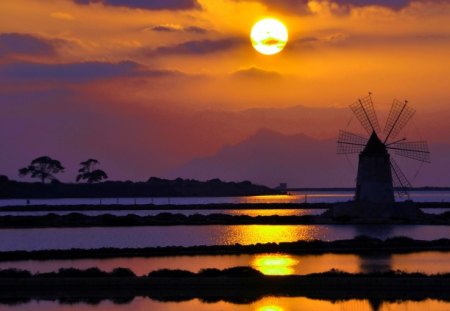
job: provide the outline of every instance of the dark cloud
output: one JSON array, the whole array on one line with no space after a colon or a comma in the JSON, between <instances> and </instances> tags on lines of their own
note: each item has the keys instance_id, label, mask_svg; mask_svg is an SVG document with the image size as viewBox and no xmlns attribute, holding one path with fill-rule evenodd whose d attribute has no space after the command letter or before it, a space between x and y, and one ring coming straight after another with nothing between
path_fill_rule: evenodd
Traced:
<instances>
[{"instance_id":1,"label":"dark cloud","mask_svg":"<svg viewBox=\"0 0 450 311\"><path fill-rule=\"evenodd\" d=\"M85 5L93 3L101 3L105 5L112 6L134 8L138 9L157 10L183 10L196 9L201 8L197 0L74 0L75 3Z\"/></svg>"},{"instance_id":2,"label":"dark cloud","mask_svg":"<svg viewBox=\"0 0 450 311\"><path fill-rule=\"evenodd\" d=\"M406 6L411 2L413 1L409 0L333 0L333 2L346 6L346 5L353 6L365 6L374 5L388 7L396 10L401 9Z\"/></svg>"},{"instance_id":3,"label":"dark cloud","mask_svg":"<svg viewBox=\"0 0 450 311\"><path fill-rule=\"evenodd\" d=\"M208 30L201 27L196 26L180 27L173 26L169 25L157 25L147 28L147 30L159 32L186 32L190 33L203 34L208 32Z\"/></svg>"},{"instance_id":4,"label":"dark cloud","mask_svg":"<svg viewBox=\"0 0 450 311\"><path fill-rule=\"evenodd\" d=\"M433 2L442 2L445 0L317 0L323 2L335 3L340 5L340 8L336 9L334 13L339 14L343 14L348 13L348 10L352 7L359 7L375 5L378 6L387 7L395 10L399 10L409 5L412 1ZM270 0L254 0L263 4L272 10L290 14L310 14L311 12L308 6L308 0L280 0L276 1ZM247 0L234 0L237 1L249 1Z\"/></svg>"},{"instance_id":5,"label":"dark cloud","mask_svg":"<svg viewBox=\"0 0 450 311\"><path fill-rule=\"evenodd\" d=\"M47 81L77 83L80 82L87 82L95 80L122 77L156 77L182 75L182 73L174 71L154 70L147 70L137 63L128 61L127 62L111 63L91 62L64 64L43 64L22 62L18 63L7 64L0 66L0 82L10 82Z\"/></svg>"},{"instance_id":6,"label":"dark cloud","mask_svg":"<svg viewBox=\"0 0 450 311\"><path fill-rule=\"evenodd\" d=\"M164 46L160 47L155 50L150 52L149 54L162 56L167 55L200 55L218 52L228 50L236 47L240 45L244 42L242 39L236 38L227 38L229 39L209 40L210 39L189 41L174 45L170 46Z\"/></svg>"},{"instance_id":7,"label":"dark cloud","mask_svg":"<svg viewBox=\"0 0 450 311\"><path fill-rule=\"evenodd\" d=\"M28 34L10 33L0 34L0 57L8 55L31 55L50 56L55 54L55 49L54 45L51 41L39 38Z\"/></svg>"}]
</instances>

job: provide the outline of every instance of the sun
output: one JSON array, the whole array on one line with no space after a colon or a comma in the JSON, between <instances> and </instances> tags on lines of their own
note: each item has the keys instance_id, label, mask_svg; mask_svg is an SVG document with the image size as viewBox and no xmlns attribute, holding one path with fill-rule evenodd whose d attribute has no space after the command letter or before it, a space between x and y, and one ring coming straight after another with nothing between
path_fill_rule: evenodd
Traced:
<instances>
[{"instance_id":1,"label":"sun","mask_svg":"<svg viewBox=\"0 0 450 311\"><path fill-rule=\"evenodd\" d=\"M253 46L255 50L262 54L269 55L277 54L283 50L288 40L288 33L287 29L284 24L276 19L272 18L266 18L259 21L253 26L250 34L250 38Z\"/></svg>"}]
</instances>

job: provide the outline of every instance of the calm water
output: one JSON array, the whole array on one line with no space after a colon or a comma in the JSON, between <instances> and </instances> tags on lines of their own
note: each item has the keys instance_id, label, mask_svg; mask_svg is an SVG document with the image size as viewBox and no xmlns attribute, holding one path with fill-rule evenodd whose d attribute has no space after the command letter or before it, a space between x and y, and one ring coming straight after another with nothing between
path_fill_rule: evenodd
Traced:
<instances>
[{"instance_id":1,"label":"calm water","mask_svg":"<svg viewBox=\"0 0 450 311\"><path fill-rule=\"evenodd\" d=\"M66 211L0 211L0 216L44 216L49 214L66 215L73 213L79 213L91 216L97 216L107 214L118 216L125 216L131 214L142 216L154 216L163 213L182 214L187 216L197 214L203 215L218 214L237 215L260 216L273 216L271 215L288 216L319 215L326 211L326 209L247 209L225 210L221 209L199 210L192 210L111 210L103 211L99 210L89 211L80 210ZM427 208L422 210L429 214L441 214L450 210L447 208Z\"/></svg>"},{"instance_id":2,"label":"calm water","mask_svg":"<svg viewBox=\"0 0 450 311\"><path fill-rule=\"evenodd\" d=\"M14 216L42 216L51 213L59 215L66 215L72 213L79 213L92 216L96 216L106 214L110 214L118 216L125 216L129 214L133 214L141 216L153 216L162 213L168 213L188 215L200 214L203 215L215 214L219 213L221 214L238 215L261 216L271 216L273 215L286 216L318 215L322 213L327 209L264 209L224 210L218 209L216 210L134 210L88 211L40 211L36 212L22 211L0 211L0 216L5 216L9 215ZM448 209L435 209L437 213L442 213Z\"/></svg>"},{"instance_id":3,"label":"calm water","mask_svg":"<svg viewBox=\"0 0 450 311\"><path fill-rule=\"evenodd\" d=\"M48 199L35 199L29 200L29 205L76 205L85 204L89 205L96 204L120 204L125 205L140 204L149 204L162 205L171 204L176 205L199 204L214 204L229 203L233 204L246 203L302 203L306 201L310 203L328 203L350 201L353 197L353 191L342 191L338 192L322 191L306 191L304 192L292 192L291 195L271 195L257 196L235 197L205 197L151 198L104 198L100 199L84 198ZM409 194L411 199L418 202L450 202L450 191L413 191ZM10 206L27 205L27 200L21 199L4 199L0 201L0 206ZM398 198L399 202L407 198Z\"/></svg>"},{"instance_id":4,"label":"calm water","mask_svg":"<svg viewBox=\"0 0 450 311\"><path fill-rule=\"evenodd\" d=\"M0 251L15 250L59 249L82 248L119 247L186 246L201 245L215 245L250 244L274 242L291 242L299 240L308 240L315 239L326 240L351 239L358 235L366 235L383 239L396 236L407 236L415 239L430 240L450 237L450 226L408 225L387 226L383 225L214 225L210 226L180 226L126 227L68 228L9 229L0 229Z\"/></svg>"},{"instance_id":5,"label":"calm water","mask_svg":"<svg viewBox=\"0 0 450 311\"><path fill-rule=\"evenodd\" d=\"M152 271L166 268L187 270L196 272L204 268L212 268L223 269L238 266L251 266L267 275L287 275L294 274L299 275L324 272L335 269L353 273L396 270L408 272L421 272L429 274L450 272L450 252L420 252L418 253L375 256L344 254L300 255L278 254L199 256L156 257L144 258L83 259L73 260L51 260L39 261L35 260L4 262L0 262L0 269L14 268L27 270L33 272L48 272L55 271L61 268L71 268L86 269L92 267L97 267L105 271L110 271L118 267L129 268L138 275L145 275Z\"/></svg>"},{"instance_id":6,"label":"calm water","mask_svg":"<svg viewBox=\"0 0 450 311\"><path fill-rule=\"evenodd\" d=\"M159 302L146 298L138 297L129 303L119 305L115 304L110 301L103 301L97 305L90 305L81 303L75 304L60 304L56 302L42 301L32 301L28 303L14 306L0 305L0 310L17 311L85 311L142 311L146 310L159 311L190 311L194 310L199 311L209 310L216 311L228 311L232 310L245 311L285 311L298 310L311 311L315 310L328 311L446 311L450 310L450 303L431 299L420 301L373 302L368 300L356 300L356 299L332 302L332 301L312 299L301 297L267 297L253 303L247 304L234 304L222 301L214 303L204 303L197 299L184 302Z\"/></svg>"}]
</instances>

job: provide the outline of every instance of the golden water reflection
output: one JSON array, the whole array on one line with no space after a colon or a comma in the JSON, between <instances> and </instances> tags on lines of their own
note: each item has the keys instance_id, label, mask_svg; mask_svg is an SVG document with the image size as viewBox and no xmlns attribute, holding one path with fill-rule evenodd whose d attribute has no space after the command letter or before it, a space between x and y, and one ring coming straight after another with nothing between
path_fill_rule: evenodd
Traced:
<instances>
[{"instance_id":1,"label":"golden water reflection","mask_svg":"<svg viewBox=\"0 0 450 311\"><path fill-rule=\"evenodd\" d=\"M197 299L180 302L167 302L157 301L142 297L137 297L130 302L125 304L115 304L110 301L102 301L101 303L94 305L80 303L74 304L60 304L55 301L39 301L34 300L26 303L15 305L0 305L0 310L9 311L81 311L142 311L146 310L169 311L188 311L192 310L201 311L276 311L310 310L331 311L415 311L446 311L450 310L450 303L443 301L429 299L420 301L397 301L393 302L385 301L373 301L357 299L344 300L336 301L313 299L302 297L265 297L258 301L247 304L238 304L222 301L211 303L207 303Z\"/></svg>"},{"instance_id":2,"label":"golden water reflection","mask_svg":"<svg viewBox=\"0 0 450 311\"><path fill-rule=\"evenodd\" d=\"M235 226L227 226L224 233L219 238L216 244L224 244L228 245L239 244L246 244L269 243L274 242L278 243L283 242L289 242L303 240L324 239L325 232L321 231L327 228L317 226L307 225L251 225L241 226L237 225Z\"/></svg>"},{"instance_id":3,"label":"golden water reflection","mask_svg":"<svg viewBox=\"0 0 450 311\"><path fill-rule=\"evenodd\" d=\"M283 311L285 310L281 307L274 305L269 305L265 306L262 306L257 309L259 311Z\"/></svg>"},{"instance_id":4,"label":"golden water reflection","mask_svg":"<svg viewBox=\"0 0 450 311\"><path fill-rule=\"evenodd\" d=\"M227 212L232 215L246 215L254 217L259 216L272 216L276 215L281 216L293 216L314 215L318 215L326 211L326 209L239 209L235 210L228 210Z\"/></svg>"},{"instance_id":5,"label":"golden water reflection","mask_svg":"<svg viewBox=\"0 0 450 311\"><path fill-rule=\"evenodd\" d=\"M264 255L257 255L253 261L251 265L256 269L260 271L266 275L289 275L295 273L295 266L299 263L292 256L284 254L266 254Z\"/></svg>"},{"instance_id":6,"label":"golden water reflection","mask_svg":"<svg viewBox=\"0 0 450 311\"><path fill-rule=\"evenodd\" d=\"M353 192L346 192L308 193L299 193L294 193L283 195L266 195L248 196L240 198L239 203L303 203L307 202L311 203L326 202L330 202L350 200L353 198L354 194Z\"/></svg>"}]
</instances>

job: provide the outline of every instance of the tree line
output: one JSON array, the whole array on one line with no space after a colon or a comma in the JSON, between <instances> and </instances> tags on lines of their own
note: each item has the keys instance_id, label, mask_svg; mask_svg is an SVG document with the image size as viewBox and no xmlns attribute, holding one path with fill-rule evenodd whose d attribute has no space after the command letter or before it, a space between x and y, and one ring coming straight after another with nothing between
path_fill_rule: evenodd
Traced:
<instances>
[{"instance_id":1,"label":"tree line","mask_svg":"<svg viewBox=\"0 0 450 311\"><path fill-rule=\"evenodd\" d=\"M43 184L47 181L52 182L59 181L55 176L56 174L64 172L64 168L60 161L53 159L48 156L41 156L31 161L31 163L26 167L19 169L19 176L23 177L28 175L32 178L38 178ZM102 181L108 178L107 174L102 170L96 167L101 163L97 160L91 158L80 163L80 168L76 177L76 182L84 181L91 184Z\"/></svg>"}]
</instances>

